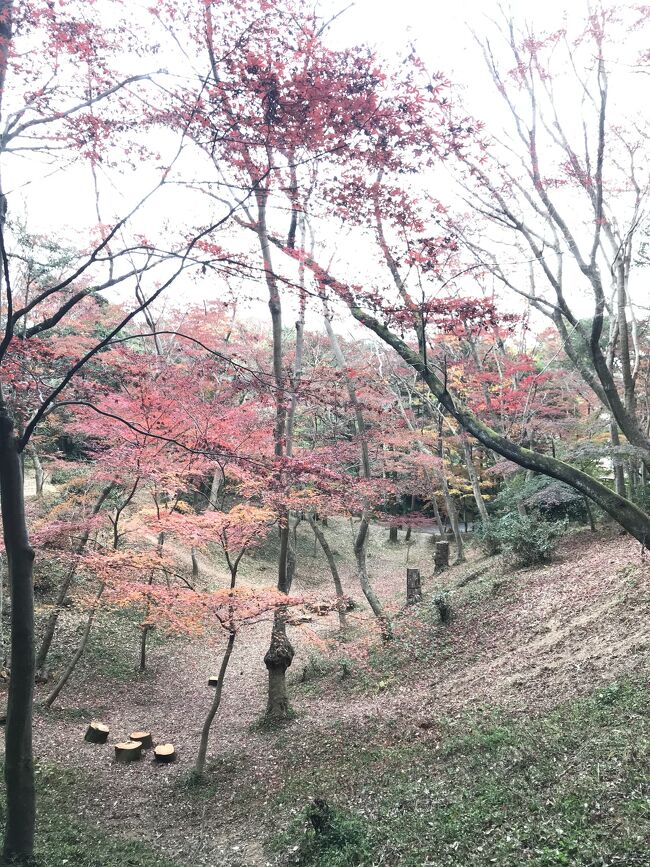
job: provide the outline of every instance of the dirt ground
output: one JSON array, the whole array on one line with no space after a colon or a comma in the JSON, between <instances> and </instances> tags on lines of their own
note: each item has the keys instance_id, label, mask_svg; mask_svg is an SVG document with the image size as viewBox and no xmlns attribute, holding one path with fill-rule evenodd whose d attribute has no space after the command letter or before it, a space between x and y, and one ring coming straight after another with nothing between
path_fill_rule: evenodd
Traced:
<instances>
[{"instance_id":1,"label":"dirt ground","mask_svg":"<svg viewBox=\"0 0 650 867\"><path fill-rule=\"evenodd\" d=\"M514 713L534 713L621 676L647 669L650 653L650 565L636 542L611 531L594 534L584 530L567 537L552 565L514 572L494 557L482 575L457 589L480 561L459 565L433 578L433 550L428 535L414 533L414 545L388 546L384 529L375 528L368 565L377 591L396 617L398 635L409 628L414 615L403 613L406 562L423 570L425 601L441 589L448 591L455 615L447 633L446 653L438 660L411 667L380 690L354 694L330 688L311 696L301 692L296 707L300 714L286 730L286 739L298 745L303 736L351 720L394 719L415 731L442 706L450 711L491 703ZM213 694L206 681L218 668L222 644L205 640L157 642L150 649L148 673L119 680L102 670L101 659L77 672L52 711L38 709L34 718L35 752L38 760L78 769L88 782L73 809L83 820L114 834L136 837L188 867L254 867L270 863L262 845L266 834L254 805L262 809L279 785L274 740L252 728L264 711L266 680L263 656L268 645L270 622L264 621L241 631L228 673L222 706L213 726L208 755L217 763L210 769L208 790L194 794L187 784L204 718ZM156 766L148 760L126 766L114 764L111 744L140 728L151 730L155 740L174 742L180 758L175 765ZM292 669L297 677L313 651L336 634L336 616L331 614L290 630L297 652ZM330 593L326 562L312 550L306 534L298 562L296 592ZM326 532L339 552L346 591L361 602L350 560L350 527L335 520ZM376 629L365 605L351 615L357 644L378 643ZM243 581L272 584L272 562L259 555L244 567ZM96 747L82 741L89 720L100 719L110 727L109 745ZM223 570L203 557L201 569L214 585L225 581ZM137 632L123 636L136 663ZM38 687L37 702L46 689Z\"/></svg>"}]
</instances>

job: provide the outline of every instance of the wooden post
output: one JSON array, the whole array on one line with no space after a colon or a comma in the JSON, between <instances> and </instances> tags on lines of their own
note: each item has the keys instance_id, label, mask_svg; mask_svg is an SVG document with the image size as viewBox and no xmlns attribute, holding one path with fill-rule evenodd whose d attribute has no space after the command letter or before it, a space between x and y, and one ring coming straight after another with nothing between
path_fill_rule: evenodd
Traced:
<instances>
[{"instance_id":1,"label":"wooden post","mask_svg":"<svg viewBox=\"0 0 650 867\"><path fill-rule=\"evenodd\" d=\"M422 601L421 578L419 569L407 568L407 605L410 605L418 603Z\"/></svg>"},{"instance_id":2,"label":"wooden post","mask_svg":"<svg viewBox=\"0 0 650 867\"><path fill-rule=\"evenodd\" d=\"M389 529L389 543L394 544L398 542L398 526L391 526Z\"/></svg>"},{"instance_id":3,"label":"wooden post","mask_svg":"<svg viewBox=\"0 0 650 867\"><path fill-rule=\"evenodd\" d=\"M434 564L434 572L437 573L443 571L449 567L449 541L444 541L442 542L437 542L435 547Z\"/></svg>"}]
</instances>

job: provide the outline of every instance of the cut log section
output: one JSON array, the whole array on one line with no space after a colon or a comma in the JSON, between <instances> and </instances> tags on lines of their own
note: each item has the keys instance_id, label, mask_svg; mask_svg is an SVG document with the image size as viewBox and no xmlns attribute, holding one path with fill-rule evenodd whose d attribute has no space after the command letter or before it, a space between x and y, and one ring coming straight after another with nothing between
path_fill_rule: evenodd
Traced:
<instances>
[{"instance_id":1,"label":"cut log section","mask_svg":"<svg viewBox=\"0 0 650 867\"><path fill-rule=\"evenodd\" d=\"M153 742L151 733L147 731L135 731L130 734L130 740L133 742L140 742L144 750L152 749L153 745Z\"/></svg>"},{"instance_id":2,"label":"cut log section","mask_svg":"<svg viewBox=\"0 0 650 867\"><path fill-rule=\"evenodd\" d=\"M154 749L154 760L160 763L170 763L176 760L176 754L174 746L171 744L159 744Z\"/></svg>"},{"instance_id":3,"label":"cut log section","mask_svg":"<svg viewBox=\"0 0 650 867\"><path fill-rule=\"evenodd\" d=\"M219 680L218 676L211 676L208 680L208 685L211 687L216 687L218 684Z\"/></svg>"},{"instance_id":4,"label":"cut log section","mask_svg":"<svg viewBox=\"0 0 650 867\"><path fill-rule=\"evenodd\" d=\"M91 722L86 731L84 738L85 741L96 744L103 744L107 741L109 733L109 727L99 722Z\"/></svg>"},{"instance_id":5,"label":"cut log section","mask_svg":"<svg viewBox=\"0 0 650 867\"><path fill-rule=\"evenodd\" d=\"M115 758L117 762L126 763L132 762L140 759L142 754L142 744L138 741L129 741L115 744Z\"/></svg>"}]
</instances>

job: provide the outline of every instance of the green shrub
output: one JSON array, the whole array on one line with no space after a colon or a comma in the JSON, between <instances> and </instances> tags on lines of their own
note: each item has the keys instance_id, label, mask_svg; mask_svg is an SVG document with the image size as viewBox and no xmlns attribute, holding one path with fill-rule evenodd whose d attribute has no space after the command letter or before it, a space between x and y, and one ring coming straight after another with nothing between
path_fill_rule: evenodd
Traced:
<instances>
[{"instance_id":1,"label":"green shrub","mask_svg":"<svg viewBox=\"0 0 650 867\"><path fill-rule=\"evenodd\" d=\"M520 566L533 566L550 560L558 540L566 531L566 522L546 522L541 516L535 515L522 516L517 514L491 520L476 532L476 537L486 552L492 554L502 551L510 561Z\"/></svg>"},{"instance_id":2,"label":"green shrub","mask_svg":"<svg viewBox=\"0 0 650 867\"><path fill-rule=\"evenodd\" d=\"M493 556L501 552L502 548L502 541L499 529L499 521L493 518L483 522L475 530L474 537L484 552L489 556Z\"/></svg>"},{"instance_id":3,"label":"green shrub","mask_svg":"<svg viewBox=\"0 0 650 867\"><path fill-rule=\"evenodd\" d=\"M370 852L367 831L363 822L352 814L330 806L318 798L305 809L300 812L287 831L276 841L279 849L283 849L298 839L300 843L291 847L296 859L291 862L304 867L358 867L369 862Z\"/></svg>"}]
</instances>

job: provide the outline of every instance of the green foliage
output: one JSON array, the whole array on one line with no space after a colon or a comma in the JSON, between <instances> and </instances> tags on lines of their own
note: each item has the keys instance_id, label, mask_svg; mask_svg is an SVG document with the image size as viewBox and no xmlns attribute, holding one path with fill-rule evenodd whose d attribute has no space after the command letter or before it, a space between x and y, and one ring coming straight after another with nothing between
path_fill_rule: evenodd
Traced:
<instances>
[{"instance_id":1,"label":"green foliage","mask_svg":"<svg viewBox=\"0 0 650 867\"><path fill-rule=\"evenodd\" d=\"M559 520L586 521L587 514L583 496L567 485L543 475L535 475L529 478L527 473L519 472L509 478L493 501L492 508L498 514L508 514L516 512L521 504L527 509L532 510L549 520ZM589 472L589 469L583 466L584 471Z\"/></svg>"},{"instance_id":2,"label":"green foliage","mask_svg":"<svg viewBox=\"0 0 650 867\"><path fill-rule=\"evenodd\" d=\"M36 768L38 815L38 829L33 867L53 867L66 864L70 867L150 867L182 867L177 862L161 857L141 843L131 840L120 840L97 830L89 823L76 821L70 817L71 806L78 791L80 780L73 772L56 766L41 765ZM0 832L4 830L4 802L0 810Z\"/></svg>"},{"instance_id":3,"label":"green foliage","mask_svg":"<svg viewBox=\"0 0 650 867\"><path fill-rule=\"evenodd\" d=\"M380 864L390 867L491 867L518 867L523 863L540 867L613 865L644 867L647 863L646 836L650 831L650 804L647 782L647 762L650 756L650 698L644 684L622 681L599 689L593 696L575 700L539 717L511 719L493 707L462 716L432 720L426 739L400 738L377 722L363 726L362 733L353 726L324 733L299 756L288 754L287 785L275 805L284 810L303 804L315 791L336 803L339 815L359 814L358 828L366 828L359 859L350 863L365 867ZM282 864L340 865L349 862L321 860L326 856L305 847L314 838L305 829L305 812L278 841L287 858ZM295 852L312 854L313 860L293 860Z\"/></svg>"},{"instance_id":4,"label":"green foliage","mask_svg":"<svg viewBox=\"0 0 650 867\"><path fill-rule=\"evenodd\" d=\"M502 551L510 561L520 566L533 566L550 560L558 539L566 532L566 522L549 522L536 515L506 515L501 518L491 520L477 531L476 537L486 552L492 554Z\"/></svg>"},{"instance_id":5,"label":"green foliage","mask_svg":"<svg viewBox=\"0 0 650 867\"><path fill-rule=\"evenodd\" d=\"M487 555L493 556L501 552L502 548L502 541L500 533L500 525L498 519L492 518L490 520L482 522L474 531L474 538Z\"/></svg>"},{"instance_id":6,"label":"green foliage","mask_svg":"<svg viewBox=\"0 0 650 867\"><path fill-rule=\"evenodd\" d=\"M317 805L313 803L298 814L285 834L279 836L275 842L275 848L282 850L291 841L298 839L299 843L294 847L295 853L292 863L306 867L356 867L369 863L371 852L368 841L368 833L364 823L357 817L346 811L331 807L327 807L327 820L319 831L315 830L313 822L321 819L321 811Z\"/></svg>"}]
</instances>

